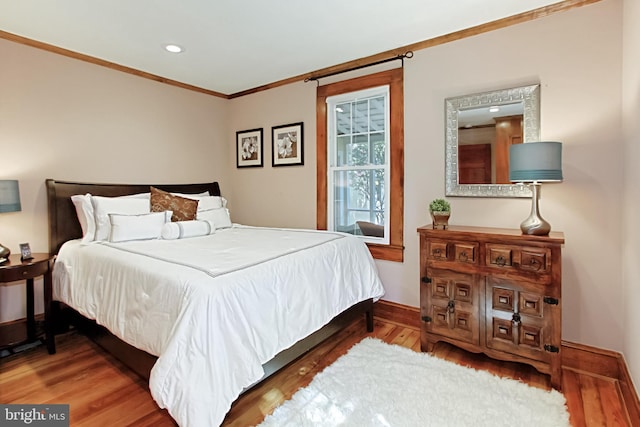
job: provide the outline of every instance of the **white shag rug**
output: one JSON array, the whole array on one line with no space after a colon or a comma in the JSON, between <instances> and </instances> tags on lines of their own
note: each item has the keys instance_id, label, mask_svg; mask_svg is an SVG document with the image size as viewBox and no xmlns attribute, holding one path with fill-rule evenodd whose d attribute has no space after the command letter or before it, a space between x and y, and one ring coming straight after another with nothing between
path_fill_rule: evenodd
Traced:
<instances>
[{"instance_id":1,"label":"white shag rug","mask_svg":"<svg viewBox=\"0 0 640 427\"><path fill-rule=\"evenodd\" d=\"M554 390L547 391L529 386L516 380L504 379L489 373L461 366L424 353L419 353L397 345L391 345L374 338L365 338L323 371L315 376L309 386L296 392L291 400L285 402L261 423L259 427L350 426L362 427L373 426L395 426L399 427L428 426L446 427L453 426L493 427L506 426L559 427L570 426L564 395Z\"/></svg>"}]
</instances>

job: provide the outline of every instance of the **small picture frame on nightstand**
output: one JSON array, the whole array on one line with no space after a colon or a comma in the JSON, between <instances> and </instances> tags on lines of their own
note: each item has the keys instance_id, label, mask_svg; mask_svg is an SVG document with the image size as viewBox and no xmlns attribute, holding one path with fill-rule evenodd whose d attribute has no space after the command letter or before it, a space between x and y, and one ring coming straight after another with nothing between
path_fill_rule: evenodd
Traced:
<instances>
[{"instance_id":1,"label":"small picture frame on nightstand","mask_svg":"<svg viewBox=\"0 0 640 427\"><path fill-rule=\"evenodd\" d=\"M30 243L21 243L19 245L21 253L21 260L28 260L33 258L29 244Z\"/></svg>"}]
</instances>

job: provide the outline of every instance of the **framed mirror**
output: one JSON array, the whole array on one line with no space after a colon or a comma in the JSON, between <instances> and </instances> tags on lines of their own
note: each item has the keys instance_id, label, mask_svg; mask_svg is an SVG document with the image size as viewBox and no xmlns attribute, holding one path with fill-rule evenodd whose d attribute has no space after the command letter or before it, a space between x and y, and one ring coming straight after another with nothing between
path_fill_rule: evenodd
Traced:
<instances>
[{"instance_id":1,"label":"framed mirror","mask_svg":"<svg viewBox=\"0 0 640 427\"><path fill-rule=\"evenodd\" d=\"M531 192L528 187L520 184L512 184L509 180L509 146L513 144L540 141L540 88L537 84L449 98L445 99L445 143L445 192L446 196L491 197L531 197Z\"/></svg>"}]
</instances>

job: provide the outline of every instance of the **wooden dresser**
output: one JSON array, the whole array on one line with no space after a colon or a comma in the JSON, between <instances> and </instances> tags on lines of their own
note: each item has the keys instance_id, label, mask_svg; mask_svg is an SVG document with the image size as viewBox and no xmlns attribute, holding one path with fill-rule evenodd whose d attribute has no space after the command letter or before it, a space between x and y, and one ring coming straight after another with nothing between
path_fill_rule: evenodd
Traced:
<instances>
[{"instance_id":1,"label":"wooden dresser","mask_svg":"<svg viewBox=\"0 0 640 427\"><path fill-rule=\"evenodd\" d=\"M534 236L522 235L520 229L503 229L479 227L451 226L446 230L435 230L429 225L418 229L420 237L420 253L421 349L431 352L436 341L445 341L472 352L482 352L493 358L530 364L539 371L550 375L552 387L561 390L561 247L564 242L563 233L553 232L548 236Z\"/></svg>"}]
</instances>

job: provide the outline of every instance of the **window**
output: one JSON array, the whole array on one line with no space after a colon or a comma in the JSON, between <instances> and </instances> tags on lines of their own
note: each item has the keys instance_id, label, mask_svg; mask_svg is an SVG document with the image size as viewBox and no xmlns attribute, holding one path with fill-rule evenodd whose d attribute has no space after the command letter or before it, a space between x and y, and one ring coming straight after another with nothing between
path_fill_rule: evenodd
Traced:
<instances>
[{"instance_id":1,"label":"window","mask_svg":"<svg viewBox=\"0 0 640 427\"><path fill-rule=\"evenodd\" d=\"M326 98L327 108L328 163L327 169L328 205L328 229L359 235L369 242L389 244L389 205L385 200L388 193L388 158L389 136L387 130L389 118L388 109L389 86L375 88Z\"/></svg>"},{"instance_id":2,"label":"window","mask_svg":"<svg viewBox=\"0 0 640 427\"><path fill-rule=\"evenodd\" d=\"M317 224L318 228L345 232L361 236L367 243L374 257L388 260L403 261L403 96L402 69L395 69L363 77L318 87L317 96L317 129L318 161Z\"/></svg>"}]
</instances>

